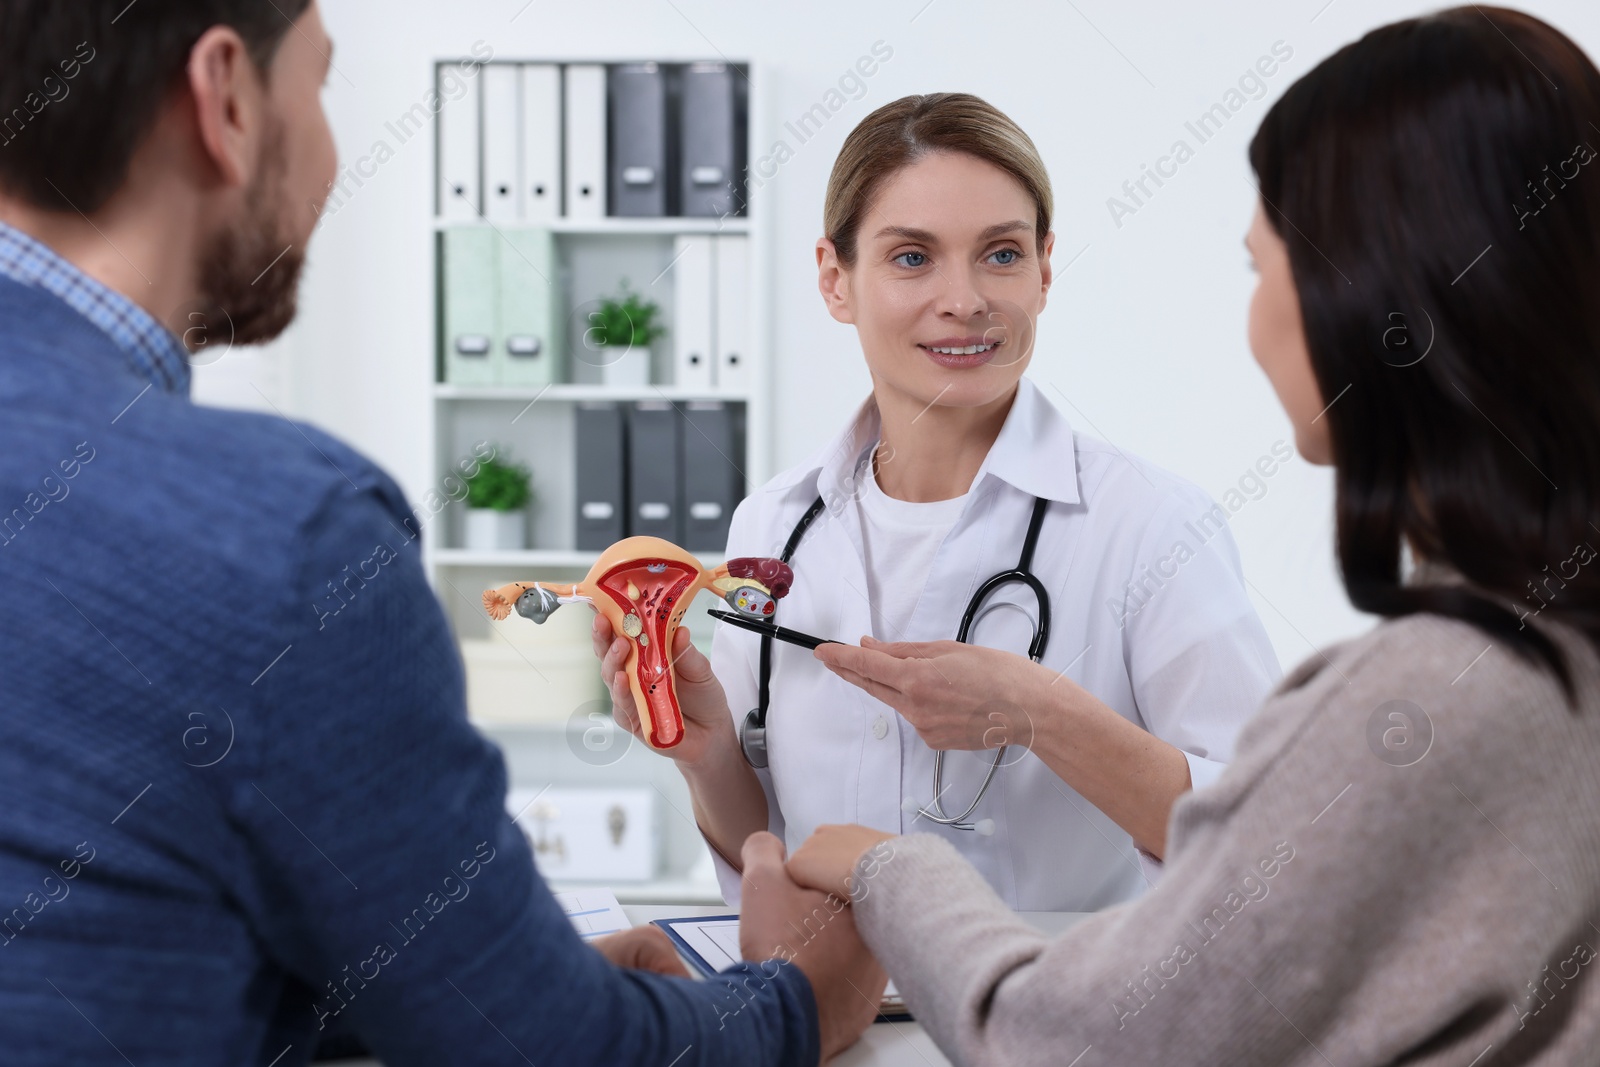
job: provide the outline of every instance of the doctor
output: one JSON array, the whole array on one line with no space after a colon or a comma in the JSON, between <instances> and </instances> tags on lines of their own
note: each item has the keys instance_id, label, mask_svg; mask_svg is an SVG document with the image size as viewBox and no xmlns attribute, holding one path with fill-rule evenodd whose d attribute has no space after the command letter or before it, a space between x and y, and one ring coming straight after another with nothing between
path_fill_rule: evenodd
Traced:
<instances>
[{"instance_id":1,"label":"doctor","mask_svg":"<svg viewBox=\"0 0 1600 1067\"><path fill-rule=\"evenodd\" d=\"M719 625L709 663L681 634L674 649L687 736L671 753L686 778L728 902L737 903L740 846L750 833L769 828L794 848L822 823L858 823L891 832L933 831L949 839L1014 910L1095 910L1136 895L1157 874L1173 800L1217 777L1232 754L1235 732L1280 678L1278 663L1244 589L1238 556L1221 511L1195 486L1074 429L1024 372L1052 279L1051 186L1033 143L1007 116L970 94L936 94L903 98L873 112L847 137L830 179L817 255L820 291L833 318L856 327L874 391L839 437L744 500L732 520L728 556L789 554L796 581L778 613L783 626L841 642L812 651ZM639 731L623 668L628 644L598 615L593 634L619 723ZM1036 577L1041 597L1024 581L1008 581L974 604L989 576L1017 569ZM764 746L739 743L745 721L764 726ZM965 613L971 620L967 646L954 641ZM1046 637L1039 663L1027 653Z\"/></svg>"}]
</instances>

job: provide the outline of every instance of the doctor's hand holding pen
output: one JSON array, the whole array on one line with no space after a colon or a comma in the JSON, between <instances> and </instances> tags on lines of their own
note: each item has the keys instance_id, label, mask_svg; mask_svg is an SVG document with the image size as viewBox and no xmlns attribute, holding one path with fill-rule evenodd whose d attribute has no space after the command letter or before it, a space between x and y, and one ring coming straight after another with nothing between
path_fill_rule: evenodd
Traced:
<instances>
[{"instance_id":1,"label":"doctor's hand holding pen","mask_svg":"<svg viewBox=\"0 0 1600 1067\"><path fill-rule=\"evenodd\" d=\"M1164 855L1167 820L1174 801L1191 787L1188 761L1182 751L1117 713L1069 678L1015 653L952 641L886 643L865 635L859 647L832 642L817 647L812 654L828 669L894 709L912 725L925 743L935 750L981 750L1013 745L1029 749L1063 780L1130 834L1138 847L1158 859Z\"/></svg>"},{"instance_id":2,"label":"doctor's hand holding pen","mask_svg":"<svg viewBox=\"0 0 1600 1067\"><path fill-rule=\"evenodd\" d=\"M751 834L769 829L766 793L744 757L725 693L706 656L693 646L688 628L679 626L672 643L671 656L680 711L684 720L684 739L673 748L657 751L675 760L690 789L696 821L710 845L736 870L741 870L742 845ZM614 720L635 736L644 739L625 668L630 642L615 632L605 615L596 613L591 632L592 641L611 700Z\"/></svg>"}]
</instances>

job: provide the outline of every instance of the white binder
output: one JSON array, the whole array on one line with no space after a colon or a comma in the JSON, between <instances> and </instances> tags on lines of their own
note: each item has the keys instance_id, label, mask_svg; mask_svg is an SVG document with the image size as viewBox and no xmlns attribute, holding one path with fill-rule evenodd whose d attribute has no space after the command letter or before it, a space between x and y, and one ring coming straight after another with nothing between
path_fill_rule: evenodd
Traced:
<instances>
[{"instance_id":1,"label":"white binder","mask_svg":"<svg viewBox=\"0 0 1600 1067\"><path fill-rule=\"evenodd\" d=\"M714 311L714 237L710 235L680 235L674 240L672 278L674 286L674 385L687 388L710 389L715 384Z\"/></svg>"},{"instance_id":2,"label":"white binder","mask_svg":"<svg viewBox=\"0 0 1600 1067\"><path fill-rule=\"evenodd\" d=\"M496 222L515 222L519 217L519 194L522 187L517 172L521 154L518 141L520 129L518 68L510 64L488 64L482 68L483 117L484 216Z\"/></svg>"},{"instance_id":3,"label":"white binder","mask_svg":"<svg viewBox=\"0 0 1600 1067\"><path fill-rule=\"evenodd\" d=\"M560 67L549 64L528 64L521 67L522 118L521 157L522 198L525 219L541 223L557 219L561 213L561 96Z\"/></svg>"},{"instance_id":4,"label":"white binder","mask_svg":"<svg viewBox=\"0 0 1600 1067\"><path fill-rule=\"evenodd\" d=\"M568 217L578 219L601 219L607 214L606 195L605 145L607 141L606 70L603 65L570 65L565 68L565 210Z\"/></svg>"},{"instance_id":5,"label":"white binder","mask_svg":"<svg viewBox=\"0 0 1600 1067\"><path fill-rule=\"evenodd\" d=\"M471 220L481 215L480 130L481 77L464 78L457 76L450 85L465 85L465 92L454 100L442 85L438 87L441 103L439 115L438 211L441 218L453 221Z\"/></svg>"},{"instance_id":6,"label":"white binder","mask_svg":"<svg viewBox=\"0 0 1600 1067\"><path fill-rule=\"evenodd\" d=\"M747 390L751 387L750 310L751 289L748 238L742 235L721 235L716 237L716 261L715 265L716 295L715 300L716 384L719 389L739 391Z\"/></svg>"}]
</instances>

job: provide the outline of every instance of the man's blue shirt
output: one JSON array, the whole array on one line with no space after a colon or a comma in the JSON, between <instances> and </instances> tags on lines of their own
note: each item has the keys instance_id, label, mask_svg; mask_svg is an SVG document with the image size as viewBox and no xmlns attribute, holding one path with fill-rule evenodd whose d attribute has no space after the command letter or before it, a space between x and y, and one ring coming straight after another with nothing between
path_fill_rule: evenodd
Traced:
<instances>
[{"instance_id":1,"label":"man's blue shirt","mask_svg":"<svg viewBox=\"0 0 1600 1067\"><path fill-rule=\"evenodd\" d=\"M819 1056L815 1001L805 977L790 964L743 965L706 984L616 969L580 941L537 874L525 839L503 810L507 778L499 751L466 721L462 667L445 618L419 564L420 537L428 534L387 474L333 437L281 418L192 405L183 346L152 317L14 231L0 229L0 899L0 1056L6 1064L306 1064L322 1027L339 1019L388 1064L814 1064Z\"/></svg>"}]
</instances>

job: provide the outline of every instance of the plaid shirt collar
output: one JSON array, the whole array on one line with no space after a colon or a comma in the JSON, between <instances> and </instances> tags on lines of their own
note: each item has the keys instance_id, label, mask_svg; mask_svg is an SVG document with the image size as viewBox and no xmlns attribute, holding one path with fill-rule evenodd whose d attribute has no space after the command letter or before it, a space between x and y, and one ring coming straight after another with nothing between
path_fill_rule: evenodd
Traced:
<instances>
[{"instance_id":1,"label":"plaid shirt collar","mask_svg":"<svg viewBox=\"0 0 1600 1067\"><path fill-rule=\"evenodd\" d=\"M189 395L190 381L189 354L178 338L139 305L95 280L43 244L11 226L0 221L0 276L54 294L108 336L126 355L135 372L168 392Z\"/></svg>"}]
</instances>

